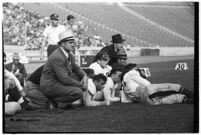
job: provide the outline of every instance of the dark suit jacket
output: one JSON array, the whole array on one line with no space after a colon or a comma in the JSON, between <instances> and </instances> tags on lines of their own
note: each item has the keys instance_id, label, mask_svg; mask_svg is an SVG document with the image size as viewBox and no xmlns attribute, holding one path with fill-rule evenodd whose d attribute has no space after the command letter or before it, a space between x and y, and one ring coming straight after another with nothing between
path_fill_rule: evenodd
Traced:
<instances>
[{"instance_id":1,"label":"dark suit jacket","mask_svg":"<svg viewBox=\"0 0 201 135\"><path fill-rule=\"evenodd\" d=\"M27 73L24 65L25 64L19 63L17 65L16 64L14 69L13 72L14 74L17 70L18 69L19 69L19 73L21 73L23 77L27 77ZM6 64L5 67L8 71L12 72L12 68L13 62Z\"/></svg>"},{"instance_id":2,"label":"dark suit jacket","mask_svg":"<svg viewBox=\"0 0 201 135\"><path fill-rule=\"evenodd\" d=\"M41 89L43 90L43 93L48 93L48 91L50 91L54 90L56 85L68 86L73 86L82 88L82 84L78 81L71 77L72 72L76 73L80 78L83 78L85 74L85 72L75 63L75 59L73 55L71 54L69 54L69 59L66 57L60 47L58 47L50 56L47 61L43 69L43 70L40 82ZM70 58L70 62L69 60Z\"/></svg>"},{"instance_id":3,"label":"dark suit jacket","mask_svg":"<svg viewBox=\"0 0 201 135\"><path fill-rule=\"evenodd\" d=\"M117 51L115 51L114 45L108 45L110 46L106 46L102 48L99 52L99 53L102 52L107 52L110 58L109 63L108 61L108 65L112 66L112 64L117 62L117 55L116 57ZM94 62L97 61L97 55L99 54L97 54L94 59Z\"/></svg>"}]
</instances>

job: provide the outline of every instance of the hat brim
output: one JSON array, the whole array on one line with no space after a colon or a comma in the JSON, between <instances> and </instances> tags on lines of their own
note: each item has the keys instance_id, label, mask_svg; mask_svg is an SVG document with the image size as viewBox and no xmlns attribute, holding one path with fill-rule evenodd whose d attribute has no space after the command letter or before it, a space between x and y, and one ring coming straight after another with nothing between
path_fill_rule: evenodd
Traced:
<instances>
[{"instance_id":1,"label":"hat brim","mask_svg":"<svg viewBox=\"0 0 201 135\"><path fill-rule=\"evenodd\" d=\"M125 41L125 39L121 39L123 40L121 42L117 42L111 41L113 43L121 43Z\"/></svg>"},{"instance_id":2,"label":"hat brim","mask_svg":"<svg viewBox=\"0 0 201 135\"><path fill-rule=\"evenodd\" d=\"M66 38L61 40L57 43L60 43L66 41L75 41L75 39L73 38L68 39L70 38L68 38Z\"/></svg>"},{"instance_id":3,"label":"hat brim","mask_svg":"<svg viewBox=\"0 0 201 135\"><path fill-rule=\"evenodd\" d=\"M51 20L59 20L59 18L51 18Z\"/></svg>"},{"instance_id":4,"label":"hat brim","mask_svg":"<svg viewBox=\"0 0 201 135\"><path fill-rule=\"evenodd\" d=\"M129 57L123 56L117 56L117 59L127 59Z\"/></svg>"}]
</instances>

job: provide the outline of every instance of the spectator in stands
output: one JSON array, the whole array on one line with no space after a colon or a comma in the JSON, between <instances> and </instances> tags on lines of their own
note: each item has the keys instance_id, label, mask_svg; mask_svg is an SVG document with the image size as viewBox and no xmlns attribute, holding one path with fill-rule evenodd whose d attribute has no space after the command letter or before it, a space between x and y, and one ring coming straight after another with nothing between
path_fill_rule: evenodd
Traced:
<instances>
[{"instance_id":1,"label":"spectator in stands","mask_svg":"<svg viewBox=\"0 0 201 135\"><path fill-rule=\"evenodd\" d=\"M13 56L13 62L6 64L5 67L8 71L12 72L18 79L19 80L21 85L24 86L24 84L26 81L27 74L24 64L20 63L19 60L20 60L19 53L15 53L14 51Z\"/></svg>"},{"instance_id":2,"label":"spectator in stands","mask_svg":"<svg viewBox=\"0 0 201 135\"><path fill-rule=\"evenodd\" d=\"M112 68L110 68L112 67L108 65L109 57L109 55L105 52L100 52L97 56L97 61L91 64L89 67L90 68L94 70L95 75L102 73L103 74L106 76L108 76Z\"/></svg>"},{"instance_id":3,"label":"spectator in stands","mask_svg":"<svg viewBox=\"0 0 201 135\"><path fill-rule=\"evenodd\" d=\"M66 25L67 28L66 29L70 31L74 34L75 37L76 35L76 33L78 29L78 26L74 24L75 18L73 15L68 15L67 18L67 27Z\"/></svg>"},{"instance_id":4,"label":"spectator in stands","mask_svg":"<svg viewBox=\"0 0 201 135\"><path fill-rule=\"evenodd\" d=\"M102 52L107 52L109 56L110 59L108 65L110 65L111 67L112 64L117 62L117 56L116 56L118 51L122 49L123 49L123 42L126 40L122 39L122 38L121 34L115 34L117 35L113 35L112 38L112 43L114 44L107 46L106 46L101 49L99 53ZM94 59L95 62L97 59L97 55L99 54L97 54Z\"/></svg>"},{"instance_id":5,"label":"spectator in stands","mask_svg":"<svg viewBox=\"0 0 201 135\"><path fill-rule=\"evenodd\" d=\"M94 106L105 105L109 105L109 101L108 103L104 98L103 89L107 80L107 77L106 76L102 74L98 74L98 75L93 76L93 78L90 78L88 81L88 85L87 89L83 94L83 101L85 106Z\"/></svg>"},{"instance_id":6,"label":"spectator in stands","mask_svg":"<svg viewBox=\"0 0 201 135\"><path fill-rule=\"evenodd\" d=\"M124 100L122 97L122 102L130 102L145 103L153 105L161 104L165 104L184 103L192 103L193 101L193 92L189 90L186 89L179 84L166 83L156 84L152 84L146 79L140 76L139 69L136 64L132 63L129 64L125 66L125 71L123 77L124 90L122 91L125 95Z\"/></svg>"},{"instance_id":7,"label":"spectator in stands","mask_svg":"<svg viewBox=\"0 0 201 135\"><path fill-rule=\"evenodd\" d=\"M121 65L125 66L127 63L127 55L125 50L123 49L122 49L118 51L116 57L117 57L117 61L113 64L112 63L112 68L120 64Z\"/></svg>"},{"instance_id":8,"label":"spectator in stands","mask_svg":"<svg viewBox=\"0 0 201 135\"><path fill-rule=\"evenodd\" d=\"M52 107L53 109L54 104L51 105L53 106L47 106L48 101L46 97L43 94L40 89L40 81L42 73L42 72L44 65L43 65L38 68L31 74L27 80L27 82L24 88L24 90L26 93L26 98L27 96L30 100L30 101L29 105L33 107L32 108L36 109L43 108L50 108Z\"/></svg>"},{"instance_id":9,"label":"spectator in stands","mask_svg":"<svg viewBox=\"0 0 201 135\"><path fill-rule=\"evenodd\" d=\"M45 28L43 32L44 39L42 47L43 49L46 43L45 41L49 42L47 43L48 45L47 52L48 58L53 51L54 53L54 49L55 51L57 47L57 43L59 42L59 34L64 31L66 31L66 28L62 25L61 25L58 23L59 19L59 15L57 14L52 14L50 17L51 21L51 25Z\"/></svg>"},{"instance_id":10,"label":"spectator in stands","mask_svg":"<svg viewBox=\"0 0 201 135\"><path fill-rule=\"evenodd\" d=\"M116 90L119 86L119 82L122 80L120 78L123 70L123 66L120 66L120 65L112 69L109 75L109 77L107 77L107 81L103 90L105 100L108 102L112 103L113 102L120 102L120 97L117 97L115 96Z\"/></svg>"},{"instance_id":11,"label":"spectator in stands","mask_svg":"<svg viewBox=\"0 0 201 135\"><path fill-rule=\"evenodd\" d=\"M40 82L41 91L49 100L54 101L57 103L59 108L61 108L68 109L73 107L72 102L76 101L82 97L83 90L87 90L87 81L88 79L85 72L75 63L75 58L73 54L72 53L75 43L74 38L72 33L68 31L67 31L60 33L59 38L58 48L51 54L44 67L43 70Z\"/></svg>"},{"instance_id":12,"label":"spectator in stands","mask_svg":"<svg viewBox=\"0 0 201 135\"><path fill-rule=\"evenodd\" d=\"M3 18L3 30L5 34L4 37L5 42L9 42L9 44L24 45L28 46L30 42L29 40L33 38L36 43L36 45L40 45L40 41L38 40L41 36L43 28L44 27L43 24L38 24L38 19L43 17L35 13L30 11L27 11L18 5L18 4L16 5L12 3L4 3L3 6L4 17Z\"/></svg>"}]
</instances>

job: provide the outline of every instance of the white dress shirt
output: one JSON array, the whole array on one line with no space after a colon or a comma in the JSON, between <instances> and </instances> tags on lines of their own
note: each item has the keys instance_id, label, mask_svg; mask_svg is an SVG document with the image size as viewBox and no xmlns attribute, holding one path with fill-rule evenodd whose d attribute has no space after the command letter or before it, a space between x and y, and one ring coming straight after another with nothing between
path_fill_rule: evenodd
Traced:
<instances>
[{"instance_id":1,"label":"white dress shirt","mask_svg":"<svg viewBox=\"0 0 201 135\"><path fill-rule=\"evenodd\" d=\"M47 27L46 27L43 32L43 36L47 38L48 44L53 45L58 45L56 44L60 41L59 38L59 34L64 31L66 31L66 30L65 26L61 25L56 26L58 27L54 27L51 25Z\"/></svg>"}]
</instances>

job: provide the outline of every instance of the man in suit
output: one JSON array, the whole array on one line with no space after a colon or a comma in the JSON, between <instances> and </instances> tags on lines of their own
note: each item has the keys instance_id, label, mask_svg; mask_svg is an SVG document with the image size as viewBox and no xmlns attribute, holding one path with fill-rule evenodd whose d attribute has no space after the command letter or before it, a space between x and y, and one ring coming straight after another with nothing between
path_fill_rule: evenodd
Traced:
<instances>
[{"instance_id":1,"label":"man in suit","mask_svg":"<svg viewBox=\"0 0 201 135\"><path fill-rule=\"evenodd\" d=\"M74 54L72 54L73 48L74 50L75 42L74 37L72 33L68 31L63 31L65 32L60 33L59 37L60 41L58 43L58 48L51 54L46 63L43 69L42 76L41 75L40 85L42 93L51 101L56 103L57 104L59 108L63 108L65 109L72 108L72 102L73 102L82 98L83 91L87 89L87 83L88 79L86 73L75 63L75 59Z\"/></svg>"},{"instance_id":2,"label":"man in suit","mask_svg":"<svg viewBox=\"0 0 201 135\"><path fill-rule=\"evenodd\" d=\"M112 36L112 41L110 41L114 44L107 46L103 47L99 52L99 53L102 52L107 52L107 55L108 53L110 59L108 63L108 65L112 66L112 64L117 62L117 52L122 49L123 49L123 42L126 40L122 39L122 38L121 34L117 34ZM97 54L94 59L94 63L97 59L97 55L99 54Z\"/></svg>"},{"instance_id":3,"label":"man in suit","mask_svg":"<svg viewBox=\"0 0 201 135\"><path fill-rule=\"evenodd\" d=\"M24 64L20 63L19 60L20 60L19 53L13 53L13 62L6 64L5 67L6 69L14 74L20 82L21 85L24 86L24 81L26 80L27 74Z\"/></svg>"},{"instance_id":4,"label":"man in suit","mask_svg":"<svg viewBox=\"0 0 201 135\"><path fill-rule=\"evenodd\" d=\"M118 51L116 55L117 61L116 62L112 64L112 68L113 68L119 65L125 66L127 63L127 55L125 50L123 49L122 49Z\"/></svg>"}]
</instances>

